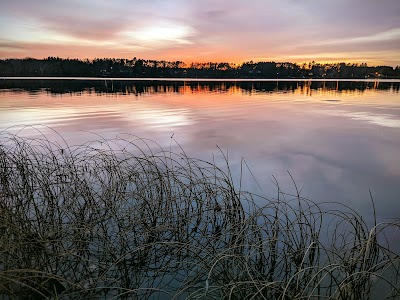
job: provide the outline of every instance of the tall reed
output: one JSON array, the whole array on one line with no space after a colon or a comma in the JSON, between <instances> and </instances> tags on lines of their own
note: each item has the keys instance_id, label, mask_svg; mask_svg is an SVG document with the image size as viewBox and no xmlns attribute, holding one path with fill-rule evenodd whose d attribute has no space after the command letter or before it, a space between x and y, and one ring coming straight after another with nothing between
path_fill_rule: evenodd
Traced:
<instances>
[{"instance_id":1,"label":"tall reed","mask_svg":"<svg viewBox=\"0 0 400 300\"><path fill-rule=\"evenodd\" d=\"M395 299L400 297L400 256L391 247L399 238L397 231L400 225L399 219L368 226L360 215L340 203L318 204L297 194L285 194L277 183L277 199L270 199L242 190L234 185L228 162L225 166L188 157L183 150L173 151L163 149L154 142L134 137L106 140L102 139L76 146L69 146L65 141L57 143L44 135L32 139L5 131L0 134L0 299L288 299Z\"/></svg>"}]
</instances>

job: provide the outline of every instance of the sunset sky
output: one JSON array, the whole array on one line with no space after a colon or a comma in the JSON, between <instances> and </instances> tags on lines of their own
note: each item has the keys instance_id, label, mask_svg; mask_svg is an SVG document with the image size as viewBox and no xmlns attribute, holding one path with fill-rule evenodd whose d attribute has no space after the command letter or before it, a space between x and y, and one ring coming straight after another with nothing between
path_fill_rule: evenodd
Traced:
<instances>
[{"instance_id":1,"label":"sunset sky","mask_svg":"<svg viewBox=\"0 0 400 300\"><path fill-rule=\"evenodd\" d=\"M226 61L236 63L247 61L287 61L300 63L314 60L318 62L365 62L371 65L400 65L400 0L128 0L0 0L0 58L22 58L27 57L42 58L50 56L77 58L88 58L103 57L181 60L185 62Z\"/></svg>"}]
</instances>

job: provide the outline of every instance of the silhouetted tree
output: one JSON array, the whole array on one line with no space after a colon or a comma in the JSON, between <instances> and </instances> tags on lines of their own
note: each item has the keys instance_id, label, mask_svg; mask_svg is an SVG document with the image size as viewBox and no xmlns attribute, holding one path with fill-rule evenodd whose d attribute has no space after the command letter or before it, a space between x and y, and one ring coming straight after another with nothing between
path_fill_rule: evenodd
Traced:
<instances>
[{"instance_id":1,"label":"silhouetted tree","mask_svg":"<svg viewBox=\"0 0 400 300\"><path fill-rule=\"evenodd\" d=\"M226 62L209 62L203 63L193 62L188 66L182 61L151 60L118 58L96 58L92 60L66 59L50 56L41 60L32 58L18 59L8 59L0 60L0 76L80 76L85 77L89 76L98 77L174 77L183 78L187 77L200 78L310 78L400 78L400 69L397 65L395 69L389 66L370 67L365 63L358 64L354 63L350 64L342 63L319 64L314 61L300 65L288 62L277 63L273 62L257 62L250 61L239 65Z\"/></svg>"}]
</instances>

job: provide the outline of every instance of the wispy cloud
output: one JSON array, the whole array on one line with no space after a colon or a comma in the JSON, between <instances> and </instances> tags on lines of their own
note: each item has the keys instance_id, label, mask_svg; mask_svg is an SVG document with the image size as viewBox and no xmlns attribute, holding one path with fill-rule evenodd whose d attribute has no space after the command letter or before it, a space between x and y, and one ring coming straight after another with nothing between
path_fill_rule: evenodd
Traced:
<instances>
[{"instance_id":1,"label":"wispy cloud","mask_svg":"<svg viewBox=\"0 0 400 300\"><path fill-rule=\"evenodd\" d=\"M68 49L58 53L51 53L43 48L43 44L61 45L65 48L82 46L88 51L81 51L81 55L91 58L98 53L108 53L108 56L118 56L130 49L139 56L146 57L171 59L194 58L198 60L212 60L221 58L227 60L243 60L261 57L282 60L293 56L309 58L332 55L343 59L367 59L372 52L380 53L385 52L398 53L400 34L400 5L398 0L384 0L380 2L369 0L338 1L250 0L246 1L238 0L172 0L168 1L156 0L149 1L141 0L134 1L122 0L111 1L45 0L38 1L18 0L3 0L0 4L0 39L9 44L0 48L0 57L22 56L43 51L41 56L56 55L64 55ZM24 44L29 44L32 48L17 52L11 49L22 49ZM104 47L92 53L95 46ZM396 64L391 59L389 64Z\"/></svg>"},{"instance_id":2,"label":"wispy cloud","mask_svg":"<svg viewBox=\"0 0 400 300\"><path fill-rule=\"evenodd\" d=\"M140 45L158 48L170 45L179 45L192 44L191 38L194 34L194 29L189 26L185 25L166 23L161 24L156 24L149 26L147 26L136 29L120 32L121 39L125 40L129 40Z\"/></svg>"}]
</instances>

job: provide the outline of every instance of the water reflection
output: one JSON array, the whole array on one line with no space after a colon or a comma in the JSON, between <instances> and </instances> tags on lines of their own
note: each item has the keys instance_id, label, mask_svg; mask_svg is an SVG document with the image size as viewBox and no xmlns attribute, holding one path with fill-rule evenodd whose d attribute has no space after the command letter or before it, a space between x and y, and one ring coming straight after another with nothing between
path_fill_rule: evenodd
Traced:
<instances>
[{"instance_id":1,"label":"water reflection","mask_svg":"<svg viewBox=\"0 0 400 300\"><path fill-rule=\"evenodd\" d=\"M268 197L276 196L276 189L270 178L274 175L283 187L290 192L293 187L287 170L293 175L304 196L318 202L337 201L348 204L367 217L372 217L369 188L375 196L379 217L399 217L400 208L397 204L400 193L400 161L398 157L400 146L400 107L399 82L305 81L227 81L129 81L93 80L89 81L69 80L1 80L0 85L0 131L15 125L19 126L37 124L50 126L58 131L72 144L78 144L98 138L97 134L110 139L123 132L154 140L164 147L170 147L172 134L188 155L209 160L223 158L216 145L228 152L234 177L239 178L244 173L242 184L244 188L267 194ZM241 171L240 164L243 156L258 183L253 178L246 168ZM52 133L43 128L43 132ZM258 184L264 188L261 192Z\"/></svg>"},{"instance_id":2,"label":"water reflection","mask_svg":"<svg viewBox=\"0 0 400 300\"><path fill-rule=\"evenodd\" d=\"M322 114L326 114L334 116L342 117L346 117L350 118L354 120L364 121L369 123L385 127L400 128L400 119L397 119L397 116L393 114L379 114L368 112L348 112L344 110L330 110L326 111L322 110L317 111Z\"/></svg>"},{"instance_id":3,"label":"water reflection","mask_svg":"<svg viewBox=\"0 0 400 300\"><path fill-rule=\"evenodd\" d=\"M310 95L315 91L332 91L361 92L372 89L375 90L392 90L399 93L400 87L400 82L358 81L294 81L290 80L282 81L197 81L171 81L149 80L138 81L120 80L92 80L88 81L82 80L4 80L0 81L0 89L10 89L14 91L27 91L33 94L37 93L44 89L47 92L54 94L62 94L88 92L89 93L116 93L125 95L130 94L138 95L143 94L168 93L202 93L206 92L225 93L283 92L294 93L302 93Z\"/></svg>"}]
</instances>

